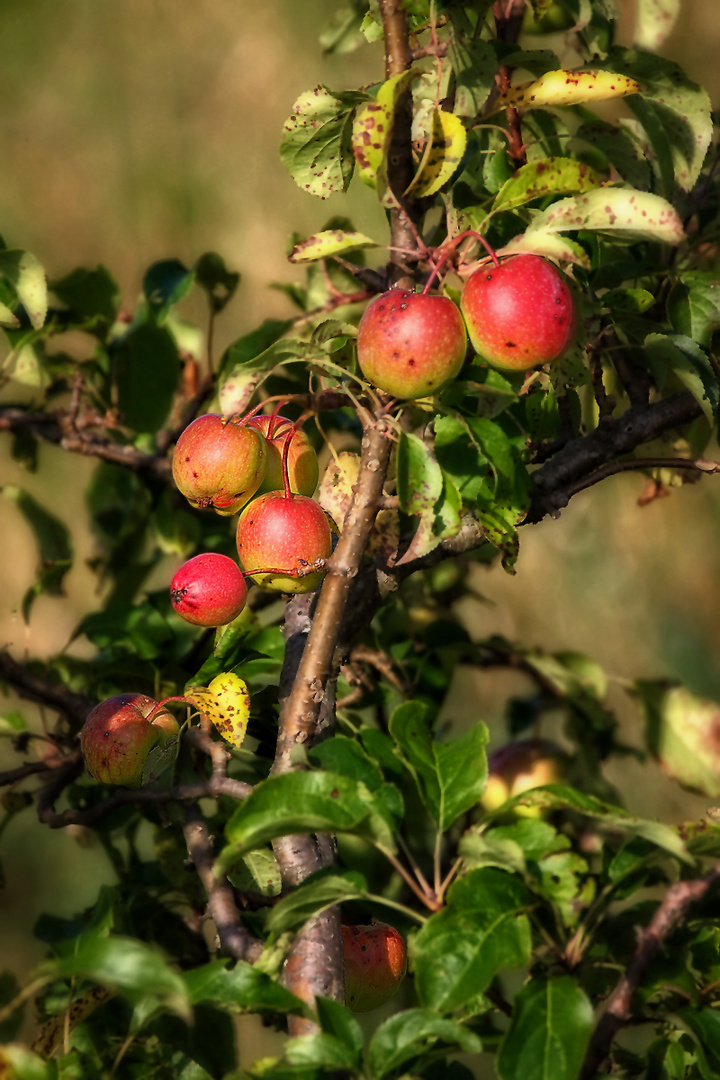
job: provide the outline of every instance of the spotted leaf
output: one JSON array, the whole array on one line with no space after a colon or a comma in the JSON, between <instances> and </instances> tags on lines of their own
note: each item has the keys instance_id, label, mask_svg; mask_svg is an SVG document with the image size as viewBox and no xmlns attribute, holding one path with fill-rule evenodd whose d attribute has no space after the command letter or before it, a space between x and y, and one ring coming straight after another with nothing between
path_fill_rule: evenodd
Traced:
<instances>
[{"instance_id":1,"label":"spotted leaf","mask_svg":"<svg viewBox=\"0 0 720 1080\"><path fill-rule=\"evenodd\" d=\"M512 88L497 98L496 107L533 108L551 106L566 106L611 99L639 93L641 87L635 80L627 76L605 70L584 71L561 69L545 73L538 79Z\"/></svg>"},{"instance_id":2,"label":"spotted leaf","mask_svg":"<svg viewBox=\"0 0 720 1080\"><path fill-rule=\"evenodd\" d=\"M194 687L187 692L187 696L195 702L202 713L209 717L219 734L235 749L239 749L243 743L249 718L250 701L246 683L233 672L226 672L219 675L212 680L208 688Z\"/></svg>"},{"instance_id":3,"label":"spotted leaf","mask_svg":"<svg viewBox=\"0 0 720 1080\"><path fill-rule=\"evenodd\" d=\"M406 194L411 191L418 197L426 197L438 192L451 177L458 167L465 151L467 136L462 120L457 116L440 109L434 109L432 128L420 166Z\"/></svg>"}]
</instances>

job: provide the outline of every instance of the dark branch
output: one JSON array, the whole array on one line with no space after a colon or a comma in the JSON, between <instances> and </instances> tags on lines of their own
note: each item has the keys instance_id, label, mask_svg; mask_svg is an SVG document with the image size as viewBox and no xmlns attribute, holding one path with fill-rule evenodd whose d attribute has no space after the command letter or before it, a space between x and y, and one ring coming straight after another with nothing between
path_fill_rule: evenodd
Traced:
<instances>
[{"instance_id":1,"label":"dark branch","mask_svg":"<svg viewBox=\"0 0 720 1080\"><path fill-rule=\"evenodd\" d=\"M720 864L716 864L703 878L692 881L682 881L672 886L646 929L640 936L634 956L611 994L604 1012L591 1039L579 1080L593 1080L609 1054L612 1042L619 1029L630 1020L632 999L642 982L655 955L674 929L684 918L692 905L705 897L720 880Z\"/></svg>"}]
</instances>

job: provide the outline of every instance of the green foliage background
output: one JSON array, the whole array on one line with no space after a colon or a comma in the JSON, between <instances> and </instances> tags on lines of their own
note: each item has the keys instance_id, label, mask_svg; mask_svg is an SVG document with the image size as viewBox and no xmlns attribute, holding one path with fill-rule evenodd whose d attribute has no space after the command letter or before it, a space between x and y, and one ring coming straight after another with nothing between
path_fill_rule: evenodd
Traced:
<instances>
[{"instance_id":1,"label":"green foliage background","mask_svg":"<svg viewBox=\"0 0 720 1080\"><path fill-rule=\"evenodd\" d=\"M6 241L34 251L55 278L80 265L106 264L119 281L125 302L134 303L143 269L155 260L175 254L190 263L203 251L215 249L244 276L238 296L218 325L218 349L258 321L287 311L282 295L266 290L268 281L292 281L297 275L284 259L285 243L291 228L308 233L317 228L319 206L300 192L280 165L276 152L282 123L296 94L319 79L331 86L358 84L379 78L374 50L321 59L316 37L329 12L325 0L280 0L264 5L208 0L187 7L172 0L25 0L0 2L0 33L11 43L0 72L0 220ZM641 509L642 478L617 477L574 501L559 522L547 521L524 532L516 578L477 566L472 577L477 596L462 601L462 616L474 634L502 633L530 646L585 651L617 677L681 676L696 693L720 698L720 631L714 597L720 577L718 478L710 478ZM21 980L42 952L30 929L51 898L55 913L69 915L96 895L99 880L112 877L104 855L73 828L52 833L23 814L5 836L6 888L0 892L0 955ZM93 554L92 536L83 533L63 598L39 597L26 628L18 609L38 559L27 527L13 503L0 499L0 529L4 555L0 569L0 636L34 656L50 655L65 644L81 613L97 607L96 581L84 564ZM38 474L27 475L2 449L2 484L21 483L64 521L85 516L84 492L95 463L44 447ZM474 673L458 668L446 711L447 722L460 732L465 720L486 719L493 743L504 741L503 712L507 697L527 690L522 674ZM720 44L720 11L715 0L684 5L683 21L662 52L680 61L720 107L716 54ZM611 777L625 793L629 810L673 822L702 811L703 803L664 779L658 767L625 760ZM326 217L342 208L360 229L376 233L381 211L357 187L349 200L328 201ZM617 694L625 741L639 744L639 718L621 693ZM168 557L149 586L166 584L179 560ZM633 3L621 0L627 41L631 37Z\"/></svg>"}]
</instances>

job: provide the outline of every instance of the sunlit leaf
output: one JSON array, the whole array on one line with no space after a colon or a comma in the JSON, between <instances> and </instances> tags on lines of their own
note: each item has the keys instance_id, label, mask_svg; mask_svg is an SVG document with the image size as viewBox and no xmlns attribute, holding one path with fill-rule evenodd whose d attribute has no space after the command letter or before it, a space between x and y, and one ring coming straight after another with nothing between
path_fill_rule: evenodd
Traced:
<instances>
[{"instance_id":1,"label":"sunlit leaf","mask_svg":"<svg viewBox=\"0 0 720 1080\"><path fill-rule=\"evenodd\" d=\"M333 229L320 232L297 244L288 257L290 262L295 263L315 261L345 252L378 246L376 242L361 232L349 232L338 229Z\"/></svg>"},{"instance_id":2,"label":"sunlit leaf","mask_svg":"<svg viewBox=\"0 0 720 1080\"><path fill-rule=\"evenodd\" d=\"M681 8L681 0L637 0L636 21L634 36L634 44L640 48L652 52L657 52L672 31L679 15Z\"/></svg>"},{"instance_id":3,"label":"sunlit leaf","mask_svg":"<svg viewBox=\"0 0 720 1080\"><path fill-rule=\"evenodd\" d=\"M239 749L244 741L250 712L250 700L246 683L235 672L224 672L213 679L208 688L194 687L187 691L187 696L193 700L204 714L209 717L218 733L235 749Z\"/></svg>"},{"instance_id":4,"label":"sunlit leaf","mask_svg":"<svg viewBox=\"0 0 720 1080\"><path fill-rule=\"evenodd\" d=\"M537 80L514 87L500 95L496 102L496 108L510 106L517 108L535 108L549 106L565 106L612 99L638 93L641 88L634 79L614 72L601 70L586 71L561 69L547 72Z\"/></svg>"},{"instance_id":5,"label":"sunlit leaf","mask_svg":"<svg viewBox=\"0 0 720 1080\"><path fill-rule=\"evenodd\" d=\"M28 252L20 250L0 250L0 274L4 275L12 285L29 318L32 325L36 330L43 326L47 313L48 305L47 284L43 266L35 256Z\"/></svg>"},{"instance_id":6,"label":"sunlit leaf","mask_svg":"<svg viewBox=\"0 0 720 1080\"><path fill-rule=\"evenodd\" d=\"M622 242L633 242L639 240L652 240L678 245L684 238L684 230L679 215L672 205L660 196L627 188L612 187L593 191L560 200L533 218L527 233L589 230Z\"/></svg>"},{"instance_id":7,"label":"sunlit leaf","mask_svg":"<svg viewBox=\"0 0 720 1080\"><path fill-rule=\"evenodd\" d=\"M393 125L395 105L411 78L411 72L404 72L391 78L380 86L375 100L363 105L358 111L353 124L352 137L352 152L357 163L360 177L369 186L375 187L379 178L384 175L386 157Z\"/></svg>"},{"instance_id":8,"label":"sunlit leaf","mask_svg":"<svg viewBox=\"0 0 720 1080\"><path fill-rule=\"evenodd\" d=\"M347 190L355 163L351 143L352 120L356 107L366 101L366 95L358 93L335 93L322 86L318 86L300 95L294 104L292 113L284 125L280 151L281 160L300 188L323 199L336 192Z\"/></svg>"},{"instance_id":9,"label":"sunlit leaf","mask_svg":"<svg viewBox=\"0 0 720 1080\"><path fill-rule=\"evenodd\" d=\"M503 186L498 193L492 207L493 211L511 209L547 195L589 191L602 185L602 178L590 167L573 159L551 157L544 160L523 166Z\"/></svg>"},{"instance_id":10,"label":"sunlit leaf","mask_svg":"<svg viewBox=\"0 0 720 1080\"><path fill-rule=\"evenodd\" d=\"M434 194L444 186L457 169L464 154L467 140L466 129L459 117L440 109L435 109L433 116L432 130L429 135L426 150L415 177L409 186L405 194L413 193L418 198L427 197Z\"/></svg>"}]
</instances>

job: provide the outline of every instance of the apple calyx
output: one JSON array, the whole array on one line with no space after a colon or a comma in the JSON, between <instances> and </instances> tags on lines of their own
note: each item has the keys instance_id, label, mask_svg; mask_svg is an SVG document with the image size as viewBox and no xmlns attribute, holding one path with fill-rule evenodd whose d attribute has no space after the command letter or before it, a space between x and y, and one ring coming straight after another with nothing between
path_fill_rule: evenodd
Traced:
<instances>
[{"instance_id":1,"label":"apple calyx","mask_svg":"<svg viewBox=\"0 0 720 1080\"><path fill-rule=\"evenodd\" d=\"M392 997L406 974L407 958L405 943L397 930L388 924L374 921L368 925L343 924L342 929L345 977L346 1004L351 1011L359 1013L369 1011L382 1005Z\"/></svg>"},{"instance_id":2,"label":"apple calyx","mask_svg":"<svg viewBox=\"0 0 720 1080\"><path fill-rule=\"evenodd\" d=\"M576 325L575 301L563 275L551 262L541 256L530 254L517 254L501 258L498 265L480 267L465 283L460 302L471 342L478 355L489 364L503 371L524 371L559 358L573 341Z\"/></svg>"},{"instance_id":3,"label":"apple calyx","mask_svg":"<svg viewBox=\"0 0 720 1080\"><path fill-rule=\"evenodd\" d=\"M398 398L411 400L431 395L457 376L464 361L467 348L467 336L462 316L452 300L439 294L416 293L394 288L374 298L363 313L358 329L357 350L358 362L366 379L380 389Z\"/></svg>"},{"instance_id":4,"label":"apple calyx","mask_svg":"<svg viewBox=\"0 0 720 1080\"><path fill-rule=\"evenodd\" d=\"M197 555L184 563L173 577L170 589L171 604L178 615L191 624L208 627L216 627L230 623L243 611L247 597L247 586L244 575L236 563L225 555L210 552Z\"/></svg>"}]
</instances>

